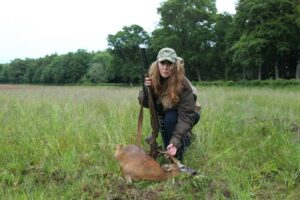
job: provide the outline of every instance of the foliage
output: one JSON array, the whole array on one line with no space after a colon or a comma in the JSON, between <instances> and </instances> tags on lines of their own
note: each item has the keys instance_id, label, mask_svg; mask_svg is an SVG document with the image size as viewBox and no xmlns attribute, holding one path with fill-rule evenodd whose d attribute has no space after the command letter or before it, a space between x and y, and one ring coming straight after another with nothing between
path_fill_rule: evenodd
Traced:
<instances>
[{"instance_id":1,"label":"foliage","mask_svg":"<svg viewBox=\"0 0 300 200\"><path fill-rule=\"evenodd\" d=\"M126 83L131 85L142 82L141 77L143 70L140 49L141 45L146 48L149 61L154 61L159 50L164 47L174 48L179 56L185 60L186 77L194 81L208 81L223 80L234 81L280 79L300 79L300 73L300 6L299 0L238 0L236 6L236 14L231 15L227 13L217 13L215 0L167 0L162 2L157 10L161 17L158 25L154 31L147 33L140 25L134 24L125 26L115 34L109 34L107 38L108 48L101 52L93 52L89 53L82 49L62 55L53 54L37 59L27 59L23 60L18 58L0 67L0 82L7 83L63 84L86 83Z\"/></svg>"},{"instance_id":2,"label":"foliage","mask_svg":"<svg viewBox=\"0 0 300 200\"><path fill-rule=\"evenodd\" d=\"M156 51L166 46L172 47L177 50L178 55L184 58L186 63L187 73L196 75L193 79L201 80L201 73L209 69L210 63L209 57L210 59L212 52L212 48L215 43L213 36L214 17L216 13L215 1L211 0L202 1L198 0L192 1L186 1L175 0L171 1L165 1L158 10L161 15L160 28L153 32L153 34L150 47Z\"/></svg>"},{"instance_id":3,"label":"foliage","mask_svg":"<svg viewBox=\"0 0 300 200\"><path fill-rule=\"evenodd\" d=\"M8 78L7 70L8 68L8 64L0 64L0 82L4 82L2 83L8 82L7 78Z\"/></svg>"},{"instance_id":4,"label":"foliage","mask_svg":"<svg viewBox=\"0 0 300 200\"><path fill-rule=\"evenodd\" d=\"M141 61L142 61L140 50L140 45L147 45L149 38L148 34L143 30L143 28L138 25L132 25L129 27L125 26L122 31L117 32L115 35L108 35L108 44L110 48L109 51L112 55L114 59L111 67L113 68L115 81L119 77L122 81L130 83L139 82L141 77L141 71L142 65Z\"/></svg>"},{"instance_id":5,"label":"foliage","mask_svg":"<svg viewBox=\"0 0 300 200\"><path fill-rule=\"evenodd\" d=\"M232 35L233 17L233 16L227 13L222 13L224 14L220 14L216 15L216 21L213 34L215 45L212 50L211 66L212 65L213 66L208 69L205 70L210 72L209 73L209 74L205 76L211 76L211 78L209 79L215 80L223 78L225 80L231 79L230 80L234 79L233 73L234 67L233 69L234 64L232 62L232 56L230 50L232 44L231 39Z\"/></svg>"},{"instance_id":6,"label":"foliage","mask_svg":"<svg viewBox=\"0 0 300 200\"><path fill-rule=\"evenodd\" d=\"M85 81L91 82L94 83L102 83L109 82L107 81L112 78L109 77L112 76L110 72L109 74L109 68L111 65L112 60L112 56L107 52L97 52L93 57L91 63L92 61L92 64L88 70L85 77L84 76Z\"/></svg>"},{"instance_id":7,"label":"foliage","mask_svg":"<svg viewBox=\"0 0 300 200\"><path fill-rule=\"evenodd\" d=\"M22 83L22 80L25 73L26 67L26 62L20 59L16 59L12 61L9 66L10 70L8 70L7 75L8 82L9 81L13 83Z\"/></svg>"},{"instance_id":8,"label":"foliage","mask_svg":"<svg viewBox=\"0 0 300 200\"><path fill-rule=\"evenodd\" d=\"M281 74L282 78L290 78L288 74L286 74L284 67L291 65L290 61L290 57L296 52L299 45L298 34L299 30L297 27L294 19L296 2L293 0L240 0L237 7L237 13L235 17L235 29L241 30L241 37L233 46L234 52L233 61L239 63L244 67L255 66L258 68L262 66L265 68L264 63L275 66L272 69L259 69L259 80L261 77L262 70L269 76L270 72L274 74L273 77L277 79L280 78L278 74Z\"/></svg>"}]
</instances>

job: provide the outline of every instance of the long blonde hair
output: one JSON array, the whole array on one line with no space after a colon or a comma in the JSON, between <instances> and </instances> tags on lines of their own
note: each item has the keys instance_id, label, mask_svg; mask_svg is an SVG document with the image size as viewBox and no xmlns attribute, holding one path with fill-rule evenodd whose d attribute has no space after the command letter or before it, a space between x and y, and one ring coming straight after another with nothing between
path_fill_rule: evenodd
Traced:
<instances>
[{"instance_id":1,"label":"long blonde hair","mask_svg":"<svg viewBox=\"0 0 300 200\"><path fill-rule=\"evenodd\" d=\"M170 75L167 79L165 84L162 81L162 77L161 77L159 72L158 61L154 61L151 65L149 69L149 76L152 80L152 85L151 87L154 92L155 95L158 96L166 95L171 102L172 105L176 105L179 101L179 96L181 93L184 87L185 76L184 73L184 69L179 62L175 62Z\"/></svg>"}]
</instances>

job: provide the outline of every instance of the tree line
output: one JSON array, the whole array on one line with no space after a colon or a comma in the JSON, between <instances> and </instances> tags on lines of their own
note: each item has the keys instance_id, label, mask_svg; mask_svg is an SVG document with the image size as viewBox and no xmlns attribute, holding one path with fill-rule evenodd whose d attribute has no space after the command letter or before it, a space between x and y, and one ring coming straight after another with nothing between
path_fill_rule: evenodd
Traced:
<instances>
[{"instance_id":1,"label":"tree line","mask_svg":"<svg viewBox=\"0 0 300 200\"><path fill-rule=\"evenodd\" d=\"M145 47L149 61L155 61L158 50L164 47L174 48L180 57L184 58L187 76L194 81L231 80L231 81L248 80L287 79L300 79L300 0L239 0L236 5L236 14L222 13L217 13L215 0L165 0L157 10L161 17L157 28L149 34L140 26L136 24L125 26L115 34L110 34L107 38L108 47L105 51L89 52L82 49L62 55L53 54L37 59L15 59L9 63L0 65L0 82L7 83L59 84L88 82L93 83L141 83L142 75L146 70L142 68L141 47Z\"/></svg>"}]
</instances>

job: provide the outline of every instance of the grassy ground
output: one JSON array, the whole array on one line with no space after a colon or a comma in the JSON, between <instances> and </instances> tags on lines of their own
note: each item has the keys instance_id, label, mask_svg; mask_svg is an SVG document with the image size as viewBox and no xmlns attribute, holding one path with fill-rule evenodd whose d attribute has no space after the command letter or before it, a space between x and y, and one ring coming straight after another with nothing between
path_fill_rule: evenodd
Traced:
<instances>
[{"instance_id":1,"label":"grassy ground","mask_svg":"<svg viewBox=\"0 0 300 200\"><path fill-rule=\"evenodd\" d=\"M116 143L128 144L136 142L136 132L139 107L137 100L138 88L112 87L74 87L16 86L4 85L0 87L0 199L244 199L300 199L300 87L272 88L208 87L199 87L203 110L200 122L192 131L197 135L197 139L185 154L185 164L198 170L199 174L193 177L182 175L163 182L153 182L141 181L127 184L122 177L118 164L113 157ZM143 132L144 136L150 133L149 115L145 111ZM146 151L149 147L143 143L143 147Z\"/></svg>"}]
</instances>

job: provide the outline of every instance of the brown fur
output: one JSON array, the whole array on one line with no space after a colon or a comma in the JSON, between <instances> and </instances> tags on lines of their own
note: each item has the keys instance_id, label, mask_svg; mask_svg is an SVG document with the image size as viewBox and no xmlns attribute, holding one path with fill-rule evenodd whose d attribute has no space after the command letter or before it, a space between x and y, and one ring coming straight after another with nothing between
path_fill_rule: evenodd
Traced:
<instances>
[{"instance_id":1,"label":"brown fur","mask_svg":"<svg viewBox=\"0 0 300 200\"><path fill-rule=\"evenodd\" d=\"M173 177L179 174L179 170L175 164L171 170L167 170L163 168L151 157L144 151L140 147L133 145L128 145L124 147L120 144L116 146L115 157L118 161L121 167L123 174L127 179L140 180L145 180L156 181L165 180L168 178Z\"/></svg>"}]
</instances>

